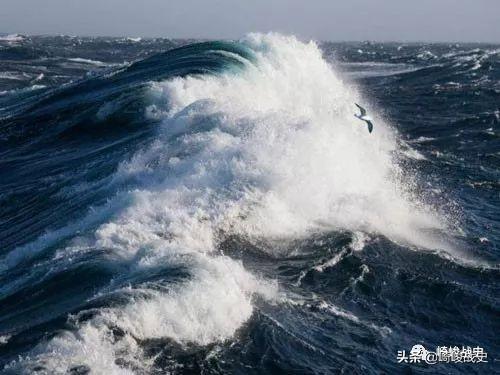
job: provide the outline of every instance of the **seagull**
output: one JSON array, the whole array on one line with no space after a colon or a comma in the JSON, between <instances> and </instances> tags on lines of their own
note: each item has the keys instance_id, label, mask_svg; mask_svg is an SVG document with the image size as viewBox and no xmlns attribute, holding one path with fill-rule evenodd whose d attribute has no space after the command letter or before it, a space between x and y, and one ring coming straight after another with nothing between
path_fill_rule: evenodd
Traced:
<instances>
[{"instance_id":1,"label":"seagull","mask_svg":"<svg viewBox=\"0 0 500 375\"><path fill-rule=\"evenodd\" d=\"M367 114L366 110L358 104L356 102L355 105L359 108L361 113L359 115L357 114L353 115L357 118L366 122L368 126L368 130L370 134L371 133L373 129L373 124L371 119Z\"/></svg>"}]
</instances>

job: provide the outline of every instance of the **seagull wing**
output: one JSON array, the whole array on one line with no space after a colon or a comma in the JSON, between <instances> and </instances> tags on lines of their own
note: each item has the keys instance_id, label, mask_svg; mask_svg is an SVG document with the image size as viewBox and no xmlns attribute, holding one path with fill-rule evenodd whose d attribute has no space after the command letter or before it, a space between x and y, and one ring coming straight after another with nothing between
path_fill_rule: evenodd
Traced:
<instances>
[{"instance_id":1,"label":"seagull wing","mask_svg":"<svg viewBox=\"0 0 500 375\"><path fill-rule=\"evenodd\" d=\"M371 121L366 121L367 125L368 125L368 129L369 133L371 133L373 129L373 125Z\"/></svg>"},{"instance_id":2,"label":"seagull wing","mask_svg":"<svg viewBox=\"0 0 500 375\"><path fill-rule=\"evenodd\" d=\"M358 104L356 102L355 105L359 108L361 112L361 116L365 116L366 114L366 110Z\"/></svg>"}]
</instances>

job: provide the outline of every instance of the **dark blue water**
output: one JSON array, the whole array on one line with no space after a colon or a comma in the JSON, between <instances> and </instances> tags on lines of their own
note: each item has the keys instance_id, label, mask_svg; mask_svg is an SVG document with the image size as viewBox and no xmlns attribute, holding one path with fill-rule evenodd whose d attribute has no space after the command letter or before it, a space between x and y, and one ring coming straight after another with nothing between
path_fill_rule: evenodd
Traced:
<instances>
[{"instance_id":1,"label":"dark blue water","mask_svg":"<svg viewBox=\"0 0 500 375\"><path fill-rule=\"evenodd\" d=\"M491 374L499 371L500 131L500 46L460 44L301 43L293 38L253 35L239 42L210 42L62 37L12 37L0 39L0 367L4 373L77 374L252 373L394 373ZM488 354L487 363L398 364L397 353L418 343L433 351L439 346L481 346ZM354 101L361 101L374 119L375 129L371 135L355 117Z\"/></svg>"}]
</instances>

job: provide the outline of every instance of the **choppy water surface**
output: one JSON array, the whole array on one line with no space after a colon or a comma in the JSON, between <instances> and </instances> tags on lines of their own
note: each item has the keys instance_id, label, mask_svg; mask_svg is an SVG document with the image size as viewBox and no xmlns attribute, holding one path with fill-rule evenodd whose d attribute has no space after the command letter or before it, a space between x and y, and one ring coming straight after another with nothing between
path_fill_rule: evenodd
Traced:
<instances>
[{"instance_id":1,"label":"choppy water surface","mask_svg":"<svg viewBox=\"0 0 500 375\"><path fill-rule=\"evenodd\" d=\"M4 373L94 373L98 374L271 373L492 373L497 370L499 318L500 171L500 46L455 44L303 43L292 37L254 34L239 41L211 42L94 38L9 36L0 38L0 367ZM481 346L488 354L488 364L399 364L396 354L417 344L433 350L438 346ZM376 127L371 135L355 116L355 101L368 108Z\"/></svg>"}]
</instances>

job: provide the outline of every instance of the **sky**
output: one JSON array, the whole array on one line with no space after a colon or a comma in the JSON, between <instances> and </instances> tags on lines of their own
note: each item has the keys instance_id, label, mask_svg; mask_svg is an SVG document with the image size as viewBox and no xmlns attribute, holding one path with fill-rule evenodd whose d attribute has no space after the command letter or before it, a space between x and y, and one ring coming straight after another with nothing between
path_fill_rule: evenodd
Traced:
<instances>
[{"instance_id":1,"label":"sky","mask_svg":"<svg viewBox=\"0 0 500 375\"><path fill-rule=\"evenodd\" d=\"M0 0L0 32L5 33L87 35L184 38L224 38L237 39L250 32L266 32L273 31L318 40L345 41L365 40L382 41L451 41L500 43L500 0L270 0L42 0Z\"/></svg>"}]
</instances>

